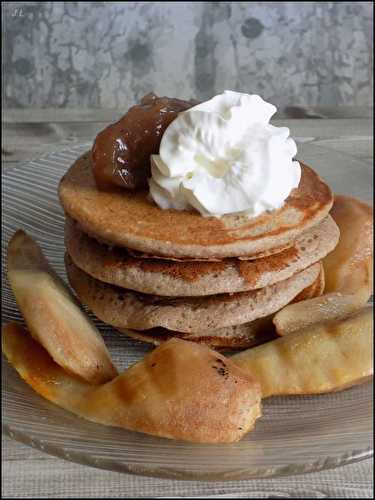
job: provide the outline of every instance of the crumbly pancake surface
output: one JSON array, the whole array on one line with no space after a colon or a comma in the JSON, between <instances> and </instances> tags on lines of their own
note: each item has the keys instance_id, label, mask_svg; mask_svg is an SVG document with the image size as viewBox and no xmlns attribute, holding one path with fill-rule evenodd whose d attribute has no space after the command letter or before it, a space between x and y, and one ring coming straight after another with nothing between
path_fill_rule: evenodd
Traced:
<instances>
[{"instance_id":1,"label":"crumbly pancake surface","mask_svg":"<svg viewBox=\"0 0 375 500\"><path fill-rule=\"evenodd\" d=\"M145 293L167 296L200 296L258 289L286 279L325 257L337 244L339 237L339 230L332 218L328 215L321 223L299 236L293 246L279 253L259 259L242 261L233 258L215 262L191 261L179 262L157 259L135 258L124 249L118 247L110 248L87 236L72 219L67 218L65 228L65 244L68 252L76 266L95 278L101 281Z\"/></svg>"},{"instance_id":2,"label":"crumbly pancake surface","mask_svg":"<svg viewBox=\"0 0 375 500\"><path fill-rule=\"evenodd\" d=\"M117 328L128 328L142 330L161 326L169 329L188 333L206 329L216 329L222 327L242 324L271 314L290 302L300 291L312 284L318 276L321 264L317 263L281 282L256 290L231 294L222 294L205 297L171 298L143 294L104 283L93 278L75 266L67 253L65 261L69 282L81 301L88 306L99 319Z\"/></svg>"},{"instance_id":3,"label":"crumbly pancake surface","mask_svg":"<svg viewBox=\"0 0 375 500\"><path fill-rule=\"evenodd\" d=\"M97 189L92 173L90 153L86 153L77 160L62 179L59 186L59 196L65 212L79 223L84 232L112 245L125 247L155 255L194 258L218 258L247 256L285 245L302 233L325 218L333 204L333 195L326 183L310 168L302 164L302 175L299 187L293 190L281 208L254 218L241 214L228 215L221 218L203 217L197 212L191 211L162 210L148 198L147 191L132 192L123 190L101 191Z\"/></svg>"}]
</instances>

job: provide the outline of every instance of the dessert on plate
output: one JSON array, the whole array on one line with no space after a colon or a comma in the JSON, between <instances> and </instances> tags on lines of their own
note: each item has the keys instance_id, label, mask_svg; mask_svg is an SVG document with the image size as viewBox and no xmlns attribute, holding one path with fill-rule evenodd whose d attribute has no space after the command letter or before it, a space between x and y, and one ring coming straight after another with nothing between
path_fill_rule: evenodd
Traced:
<instances>
[{"instance_id":1,"label":"dessert on plate","mask_svg":"<svg viewBox=\"0 0 375 500\"><path fill-rule=\"evenodd\" d=\"M130 109L122 119L98 134L91 151L81 156L61 180L58 193L66 215L65 238L67 271L70 283L79 298L100 319L130 336L157 344L161 341L174 336L206 343L217 348L237 348L253 346L273 336L271 316L299 296L306 298L321 293L324 274L320 261L339 243L339 229L329 213L333 203L333 195L329 187L311 167L295 160L297 148L286 127L275 127L268 122L277 109L258 96L227 91L201 104L150 95Z\"/></svg>"},{"instance_id":2,"label":"dessert on plate","mask_svg":"<svg viewBox=\"0 0 375 500\"><path fill-rule=\"evenodd\" d=\"M159 346L140 361L119 374L99 331L80 307L77 300L49 264L38 244L22 230L17 231L8 243L8 281L29 330L14 322L2 327L3 352L22 378L38 393L58 406L94 422L169 438L204 443L236 442L252 429L261 414L261 400L271 396L325 393L344 389L371 379L373 371L372 307L364 307L372 293L373 229L373 209L359 200L334 193L312 168L296 160L297 148L286 127L275 127L268 122L277 109L258 96L227 91L203 103L149 95L98 135L91 150L79 157L60 181L59 197L65 213L65 265L69 281L78 298L101 320L126 335ZM217 352L221 348L242 350L228 358Z\"/></svg>"}]
</instances>

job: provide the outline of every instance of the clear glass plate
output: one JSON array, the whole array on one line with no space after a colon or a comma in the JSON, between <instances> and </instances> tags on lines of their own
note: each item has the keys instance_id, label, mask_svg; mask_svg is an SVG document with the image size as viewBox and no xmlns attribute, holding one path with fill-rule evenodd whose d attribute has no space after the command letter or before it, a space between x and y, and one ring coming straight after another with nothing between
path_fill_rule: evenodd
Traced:
<instances>
[{"instance_id":1,"label":"clear glass plate","mask_svg":"<svg viewBox=\"0 0 375 500\"><path fill-rule=\"evenodd\" d=\"M310 472L335 467L370 457L372 453L372 384L368 383L339 393L312 397L291 397L273 398L264 401L262 418L257 422L255 431L247 435L241 442L229 445L197 445L167 440L90 423L51 404L32 391L20 378L13 368L3 359L3 380L2 395L3 427L6 434L19 441L65 459L116 471L162 477L187 479L224 480L259 478ZM23 228L38 240L50 261L60 275L65 278L63 262L63 212L58 202L56 191L58 181L76 157L91 146L86 144L66 151L52 154L15 168L8 168L3 175L3 257L1 265L5 266L5 249L10 236L18 228ZM336 192L347 193L370 202L372 195L372 172L368 164L326 149L302 143L299 156L321 173ZM121 370L145 355L151 348L129 339L94 320L102 332L116 364ZM3 322L21 319L7 284L3 266L2 302L3 308Z\"/></svg>"}]
</instances>

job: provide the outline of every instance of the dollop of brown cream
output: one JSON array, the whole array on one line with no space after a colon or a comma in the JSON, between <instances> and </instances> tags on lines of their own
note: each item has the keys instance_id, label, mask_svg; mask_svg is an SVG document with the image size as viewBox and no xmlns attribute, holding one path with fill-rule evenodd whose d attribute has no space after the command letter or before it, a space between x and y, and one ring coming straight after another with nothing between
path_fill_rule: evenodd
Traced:
<instances>
[{"instance_id":1,"label":"dollop of brown cream","mask_svg":"<svg viewBox=\"0 0 375 500\"><path fill-rule=\"evenodd\" d=\"M97 135L92 150L92 159L94 178L99 189L106 190L116 187L120 187L131 190L140 189L147 187L147 180L150 175L150 155L158 153L162 135L170 123L177 117L178 113L191 108L196 102L164 97L158 97L154 94L149 94L142 98L140 103L130 108L124 116L117 122L109 126Z\"/></svg>"}]
</instances>

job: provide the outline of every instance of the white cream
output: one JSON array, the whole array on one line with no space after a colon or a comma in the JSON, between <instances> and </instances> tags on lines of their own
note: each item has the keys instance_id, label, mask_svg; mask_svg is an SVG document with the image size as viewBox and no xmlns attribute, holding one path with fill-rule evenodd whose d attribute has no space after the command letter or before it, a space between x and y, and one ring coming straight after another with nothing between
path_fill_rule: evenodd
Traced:
<instances>
[{"instance_id":1,"label":"white cream","mask_svg":"<svg viewBox=\"0 0 375 500\"><path fill-rule=\"evenodd\" d=\"M276 112L276 107L257 96L230 91L225 92L180 114L166 129L162 137L159 154L151 156L152 176L149 182L151 196L157 205L164 209L172 208L179 210L194 208L204 216L215 216L243 212L253 217L265 211L280 208L292 190L298 186L301 174L300 164L292 159L298 151L294 140L289 137L289 129L285 127L275 127L269 124L270 117Z\"/></svg>"}]
</instances>

